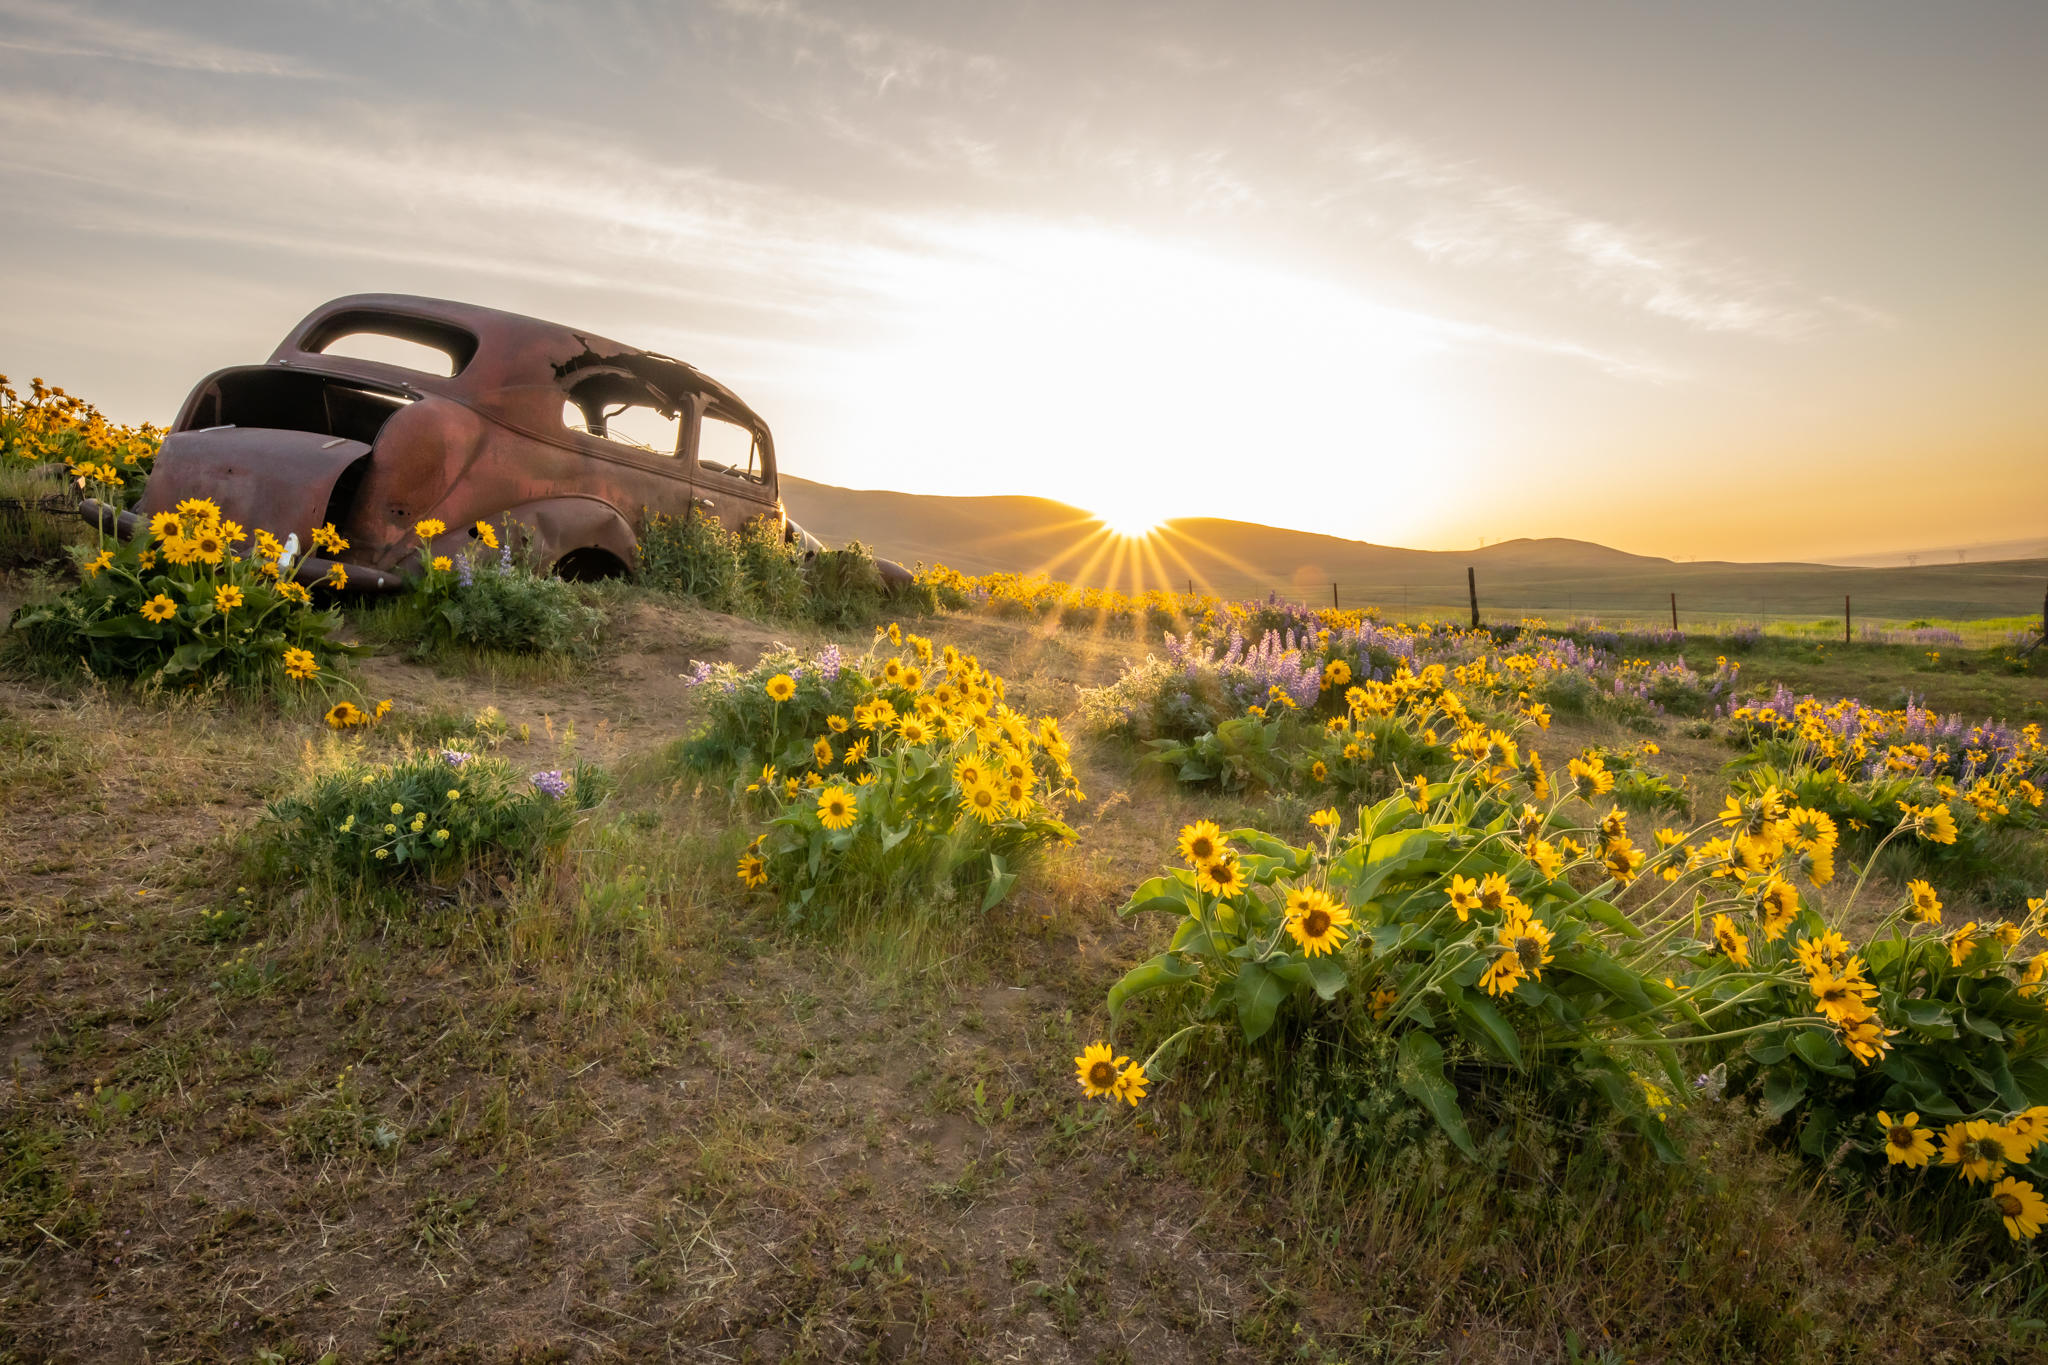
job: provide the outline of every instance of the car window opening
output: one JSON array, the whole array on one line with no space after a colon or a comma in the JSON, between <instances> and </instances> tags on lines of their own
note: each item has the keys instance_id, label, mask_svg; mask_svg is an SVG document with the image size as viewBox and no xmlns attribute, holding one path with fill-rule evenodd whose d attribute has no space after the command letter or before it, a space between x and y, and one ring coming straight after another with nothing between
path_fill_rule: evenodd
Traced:
<instances>
[{"instance_id":1,"label":"car window opening","mask_svg":"<svg viewBox=\"0 0 2048 1365\"><path fill-rule=\"evenodd\" d=\"M452 377L460 374L474 356L479 342L470 332L443 321L372 311L353 311L335 315L303 339L302 348L309 353L376 362L435 377Z\"/></svg>"},{"instance_id":2,"label":"car window opening","mask_svg":"<svg viewBox=\"0 0 2048 1365\"><path fill-rule=\"evenodd\" d=\"M265 368L222 373L201 395L183 429L194 430L225 426L310 432L372 444L388 418L412 401L408 396L301 371Z\"/></svg>"},{"instance_id":3,"label":"car window opening","mask_svg":"<svg viewBox=\"0 0 2048 1365\"><path fill-rule=\"evenodd\" d=\"M765 481L759 443L754 433L746 427L707 413L700 422L698 444L698 464L700 469L761 483Z\"/></svg>"}]
</instances>

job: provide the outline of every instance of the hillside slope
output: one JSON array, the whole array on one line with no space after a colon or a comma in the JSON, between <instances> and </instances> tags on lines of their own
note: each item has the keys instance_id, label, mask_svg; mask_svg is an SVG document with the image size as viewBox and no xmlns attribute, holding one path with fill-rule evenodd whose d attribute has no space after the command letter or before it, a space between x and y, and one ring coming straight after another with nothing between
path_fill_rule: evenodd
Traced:
<instances>
[{"instance_id":1,"label":"hillside slope","mask_svg":"<svg viewBox=\"0 0 2048 1365\"><path fill-rule=\"evenodd\" d=\"M1241 598L1269 594L1327 604L1334 583L1339 604L1454 610L1467 601L1467 567L1476 573L1483 612L1491 619L1521 613L1629 616L1646 619L1667 615L1675 593L1682 618L1707 615L1751 619L1840 618L1846 594L1861 620L2039 616L2047 559L1866 568L1787 562L1674 561L1563 538L1519 539L1465 551L1422 551L1218 518L1177 518L1141 542L1120 540L1087 512L1050 499L1025 496L952 497L842 488L784 476L782 495L794 519L831 545L858 538L880 554L907 563L942 563L967 573L1040 572L1080 583L1133 589L1198 587Z\"/></svg>"}]
</instances>

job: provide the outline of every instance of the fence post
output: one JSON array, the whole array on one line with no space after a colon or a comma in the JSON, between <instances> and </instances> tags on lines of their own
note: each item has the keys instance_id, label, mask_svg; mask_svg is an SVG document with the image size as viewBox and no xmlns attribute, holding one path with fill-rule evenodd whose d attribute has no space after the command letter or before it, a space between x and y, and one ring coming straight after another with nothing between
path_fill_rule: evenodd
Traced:
<instances>
[{"instance_id":1,"label":"fence post","mask_svg":"<svg viewBox=\"0 0 2048 1365\"><path fill-rule=\"evenodd\" d=\"M1468 590L1470 601L1471 624L1474 629L1478 628L1480 624L1479 608L1476 590L1476 571L1474 567L1468 565Z\"/></svg>"},{"instance_id":2,"label":"fence post","mask_svg":"<svg viewBox=\"0 0 2048 1365\"><path fill-rule=\"evenodd\" d=\"M1845 594L1844 603L1845 644L1852 642L1851 625L1852 620L1851 613L1851 599L1849 594Z\"/></svg>"},{"instance_id":3,"label":"fence post","mask_svg":"<svg viewBox=\"0 0 2048 1365\"><path fill-rule=\"evenodd\" d=\"M1332 605L1333 609L1339 609L1338 590L1338 586L1334 581L1331 585L1332 591Z\"/></svg>"},{"instance_id":4,"label":"fence post","mask_svg":"<svg viewBox=\"0 0 2048 1365\"><path fill-rule=\"evenodd\" d=\"M1675 591L1670 594L1670 605L1672 629L1675 633L1678 629L1678 610L1676 604L1676 597Z\"/></svg>"}]
</instances>

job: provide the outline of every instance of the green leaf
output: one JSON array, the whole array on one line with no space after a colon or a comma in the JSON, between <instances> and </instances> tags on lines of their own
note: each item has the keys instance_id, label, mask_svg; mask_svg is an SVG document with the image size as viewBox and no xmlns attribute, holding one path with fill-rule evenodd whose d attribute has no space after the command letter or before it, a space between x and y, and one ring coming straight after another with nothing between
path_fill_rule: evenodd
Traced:
<instances>
[{"instance_id":1,"label":"green leaf","mask_svg":"<svg viewBox=\"0 0 2048 1365\"><path fill-rule=\"evenodd\" d=\"M1995 1042L2002 1042L2005 1038L2005 1032L1996 1024L1964 1010L1960 1015L1963 1025L1970 1030Z\"/></svg>"},{"instance_id":2,"label":"green leaf","mask_svg":"<svg viewBox=\"0 0 2048 1365\"><path fill-rule=\"evenodd\" d=\"M1174 877L1160 876L1148 879L1136 888L1131 898L1118 912L1121 917L1147 911L1156 911L1184 915L1192 912L1192 903L1197 894L1193 888Z\"/></svg>"},{"instance_id":3,"label":"green leaf","mask_svg":"<svg viewBox=\"0 0 2048 1365\"><path fill-rule=\"evenodd\" d=\"M1897 1003L1909 1026L1917 1033L1933 1038L1952 1039L1958 1035L1951 1012L1939 1001L1919 999L1903 999Z\"/></svg>"},{"instance_id":4,"label":"green leaf","mask_svg":"<svg viewBox=\"0 0 2048 1365\"><path fill-rule=\"evenodd\" d=\"M1310 982L1321 999L1327 1001L1332 999L1349 984L1349 973L1336 953L1332 953L1309 958L1307 965Z\"/></svg>"},{"instance_id":5,"label":"green leaf","mask_svg":"<svg viewBox=\"0 0 2048 1365\"><path fill-rule=\"evenodd\" d=\"M1764 1088L1764 1106L1767 1117L1773 1121L1780 1120L1794 1108L1807 1092L1809 1083L1806 1071L1802 1068L1790 1067L1777 1067L1766 1073Z\"/></svg>"},{"instance_id":6,"label":"green leaf","mask_svg":"<svg viewBox=\"0 0 2048 1365\"><path fill-rule=\"evenodd\" d=\"M1849 1054L1832 1032L1813 1028L1804 1028L1795 1033L1790 1040L1791 1050L1810 1066L1823 1073L1845 1078L1853 1077L1854 1069L1849 1063Z\"/></svg>"},{"instance_id":7,"label":"green leaf","mask_svg":"<svg viewBox=\"0 0 2048 1365\"><path fill-rule=\"evenodd\" d=\"M981 910L986 912L1008 895L1018 879L1018 874L1008 869L1006 862L999 854L991 853L989 857L991 872L989 884L982 899Z\"/></svg>"},{"instance_id":8,"label":"green leaf","mask_svg":"<svg viewBox=\"0 0 2048 1365\"><path fill-rule=\"evenodd\" d=\"M1477 992L1460 990L1453 1002L1459 1013L1479 1026L1494 1047L1519 1069L1523 1065L1518 1033L1484 995Z\"/></svg>"},{"instance_id":9,"label":"green leaf","mask_svg":"<svg viewBox=\"0 0 2048 1365\"><path fill-rule=\"evenodd\" d=\"M1455 1144L1469 1156L1477 1157L1476 1150L1465 1124L1455 1087L1444 1074L1444 1058L1441 1046L1431 1034L1417 1028L1403 1035L1397 1056L1396 1069L1397 1078L1403 1090L1427 1109Z\"/></svg>"},{"instance_id":10,"label":"green leaf","mask_svg":"<svg viewBox=\"0 0 2048 1365\"><path fill-rule=\"evenodd\" d=\"M1158 955L1128 972L1110 989L1107 999L1110 1017L1114 1021L1125 1003L1134 996L1193 978L1198 974L1197 966L1169 952Z\"/></svg>"},{"instance_id":11,"label":"green leaf","mask_svg":"<svg viewBox=\"0 0 2048 1365\"><path fill-rule=\"evenodd\" d=\"M1606 901L1588 897L1572 904L1569 908L1595 920L1625 937L1639 939L1644 936L1643 930L1637 926L1618 908Z\"/></svg>"},{"instance_id":12,"label":"green leaf","mask_svg":"<svg viewBox=\"0 0 2048 1365\"><path fill-rule=\"evenodd\" d=\"M1238 1020L1247 1042L1255 1041L1270 1029L1277 1009L1286 996L1285 984L1264 968L1255 963L1247 962L1239 966L1236 984L1236 1004Z\"/></svg>"},{"instance_id":13,"label":"green leaf","mask_svg":"<svg viewBox=\"0 0 2048 1365\"><path fill-rule=\"evenodd\" d=\"M1558 952L1551 969L1584 978L1637 1010L1648 1011L1654 1007L1637 973L1603 954L1576 948Z\"/></svg>"}]
</instances>

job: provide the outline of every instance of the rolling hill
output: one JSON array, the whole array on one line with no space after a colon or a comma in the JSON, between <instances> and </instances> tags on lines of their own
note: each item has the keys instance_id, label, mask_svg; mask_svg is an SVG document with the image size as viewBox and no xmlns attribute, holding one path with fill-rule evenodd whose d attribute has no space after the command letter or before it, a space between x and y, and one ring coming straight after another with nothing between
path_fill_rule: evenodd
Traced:
<instances>
[{"instance_id":1,"label":"rolling hill","mask_svg":"<svg viewBox=\"0 0 2048 1365\"><path fill-rule=\"evenodd\" d=\"M2048 579L2048 558L1873 568L1786 562L1673 561L1571 539L1517 539L1466 551L1412 550L1226 519L1194 518L1171 520L1146 540L1126 541L1112 535L1088 513L1050 499L1026 496L955 497L849 489L783 476L782 495L792 517L830 545L858 539L879 554L905 563L942 563L967 573L1040 572L1079 583L1133 590L1197 587L1236 597L1279 596L1322 604L1335 597L1340 604L1456 614L1466 608L1468 567L1477 577L1482 612L1493 619L1525 613L1667 620L1673 593L1682 619L1840 619L1846 594L1859 621L2038 617Z\"/></svg>"}]
</instances>

